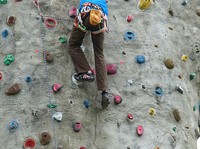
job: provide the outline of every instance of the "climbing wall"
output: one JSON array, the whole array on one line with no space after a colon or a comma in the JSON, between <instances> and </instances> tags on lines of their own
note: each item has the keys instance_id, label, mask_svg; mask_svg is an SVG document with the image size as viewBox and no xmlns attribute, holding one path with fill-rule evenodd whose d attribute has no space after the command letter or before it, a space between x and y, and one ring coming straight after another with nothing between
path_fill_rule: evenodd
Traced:
<instances>
[{"instance_id":1,"label":"climbing wall","mask_svg":"<svg viewBox=\"0 0 200 149\"><path fill-rule=\"evenodd\" d=\"M2 149L21 149L26 142L26 148L31 146L40 149L78 149L82 147L90 149L196 149L196 141L199 136L198 132L199 106L199 73L200 69L199 60L200 4L199 0L189 1L175 1L167 0L155 1L146 9L138 4L145 1L113 0L108 1L109 11L109 26L110 32L105 34L105 49L106 63L116 67L117 73L108 76L108 91L114 96L121 97L122 103L116 104L112 99L108 109L101 110L101 97L95 83L83 83L77 86L71 81L71 76L74 72L74 68L68 52L67 45L74 19L69 16L69 12L73 6L77 7L79 2L66 0L40 0L19 1L15 0L0 0L0 6L0 97L0 144ZM84 51L92 68L94 69L94 59L90 34L86 34L83 44ZM21 90L16 95L7 95L6 93L15 83L19 84ZM79 132L74 132L73 125L78 122L82 125ZM137 131L138 126L143 126L143 134L138 136ZM14 16L15 20L13 25L8 24L9 16ZM63 87L58 91L53 91L54 84L58 84ZM63 116L54 118L58 113ZM49 56L54 59L49 60Z\"/></svg>"}]
</instances>

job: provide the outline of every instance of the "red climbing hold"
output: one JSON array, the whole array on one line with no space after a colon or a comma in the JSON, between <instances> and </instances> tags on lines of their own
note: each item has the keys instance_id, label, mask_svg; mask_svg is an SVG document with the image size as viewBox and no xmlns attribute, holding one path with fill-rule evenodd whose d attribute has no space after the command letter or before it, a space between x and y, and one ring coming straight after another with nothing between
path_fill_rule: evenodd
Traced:
<instances>
[{"instance_id":1,"label":"red climbing hold","mask_svg":"<svg viewBox=\"0 0 200 149\"><path fill-rule=\"evenodd\" d=\"M80 149L88 149L85 147L80 147Z\"/></svg>"},{"instance_id":2,"label":"red climbing hold","mask_svg":"<svg viewBox=\"0 0 200 149\"><path fill-rule=\"evenodd\" d=\"M127 18L127 22L131 22L133 20L133 16L132 15L128 15Z\"/></svg>"},{"instance_id":3,"label":"red climbing hold","mask_svg":"<svg viewBox=\"0 0 200 149\"><path fill-rule=\"evenodd\" d=\"M36 148L36 144L35 140L31 138L27 138L24 142L24 146L23 144L24 148L25 149L35 149Z\"/></svg>"},{"instance_id":4,"label":"red climbing hold","mask_svg":"<svg viewBox=\"0 0 200 149\"><path fill-rule=\"evenodd\" d=\"M114 98L114 102L115 104L119 104L123 101L122 100L121 96L117 95L115 95Z\"/></svg>"},{"instance_id":5,"label":"red climbing hold","mask_svg":"<svg viewBox=\"0 0 200 149\"><path fill-rule=\"evenodd\" d=\"M79 132L81 129L81 123L80 122L76 122L73 127L74 127L74 131L77 132Z\"/></svg>"},{"instance_id":6,"label":"red climbing hold","mask_svg":"<svg viewBox=\"0 0 200 149\"><path fill-rule=\"evenodd\" d=\"M132 114L128 114L127 116L127 120L128 122L132 122L133 120L133 115Z\"/></svg>"},{"instance_id":7,"label":"red climbing hold","mask_svg":"<svg viewBox=\"0 0 200 149\"><path fill-rule=\"evenodd\" d=\"M139 125L137 128L137 133L140 137L143 133L143 126Z\"/></svg>"},{"instance_id":8,"label":"red climbing hold","mask_svg":"<svg viewBox=\"0 0 200 149\"><path fill-rule=\"evenodd\" d=\"M56 92L60 91L60 90L62 87L62 85L60 84L53 84L52 88L54 92Z\"/></svg>"},{"instance_id":9,"label":"red climbing hold","mask_svg":"<svg viewBox=\"0 0 200 149\"><path fill-rule=\"evenodd\" d=\"M57 24L56 20L53 18L49 18L45 19L45 23L44 21L45 25L49 28L52 28L56 26Z\"/></svg>"},{"instance_id":10,"label":"red climbing hold","mask_svg":"<svg viewBox=\"0 0 200 149\"><path fill-rule=\"evenodd\" d=\"M106 66L107 70L107 74L110 75L116 74L117 70L116 69L116 65L114 64L107 64Z\"/></svg>"},{"instance_id":11,"label":"red climbing hold","mask_svg":"<svg viewBox=\"0 0 200 149\"><path fill-rule=\"evenodd\" d=\"M3 78L3 76L1 72L0 74L0 80L4 79Z\"/></svg>"},{"instance_id":12,"label":"red climbing hold","mask_svg":"<svg viewBox=\"0 0 200 149\"><path fill-rule=\"evenodd\" d=\"M75 18L77 15L77 8L75 6L71 6L70 10L69 11L69 15L71 18Z\"/></svg>"}]
</instances>

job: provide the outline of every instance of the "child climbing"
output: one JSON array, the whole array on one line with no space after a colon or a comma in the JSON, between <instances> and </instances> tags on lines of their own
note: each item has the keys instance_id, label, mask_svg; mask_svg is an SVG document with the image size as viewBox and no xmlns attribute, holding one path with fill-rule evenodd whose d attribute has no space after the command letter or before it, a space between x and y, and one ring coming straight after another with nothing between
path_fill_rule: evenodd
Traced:
<instances>
[{"instance_id":1,"label":"child climbing","mask_svg":"<svg viewBox=\"0 0 200 149\"><path fill-rule=\"evenodd\" d=\"M107 75L104 56L104 31L108 32L107 21L108 12L107 1L105 0L80 0L79 10L78 14L75 18L73 27L69 41L68 47L75 69L76 72L74 76L73 74L74 79L81 82L85 81L92 82L95 80L95 76L89 65L84 53L81 48L82 43L86 32L90 32L92 40L95 58L95 64L97 84L98 90L102 91L101 96L102 94L102 103L101 101L102 108L104 108L108 107L109 103L109 98L107 90L107 84L106 79Z\"/></svg>"}]
</instances>

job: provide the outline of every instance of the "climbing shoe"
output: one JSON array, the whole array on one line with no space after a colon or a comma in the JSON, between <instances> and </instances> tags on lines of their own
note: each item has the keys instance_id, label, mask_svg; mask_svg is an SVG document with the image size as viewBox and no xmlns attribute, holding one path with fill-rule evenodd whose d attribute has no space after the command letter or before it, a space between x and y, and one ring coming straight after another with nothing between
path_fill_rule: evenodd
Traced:
<instances>
[{"instance_id":1,"label":"climbing shoe","mask_svg":"<svg viewBox=\"0 0 200 149\"><path fill-rule=\"evenodd\" d=\"M103 92L102 95L102 100L101 104L102 108L103 109L107 108L110 103L109 98L110 100L110 96L108 92Z\"/></svg>"},{"instance_id":2,"label":"climbing shoe","mask_svg":"<svg viewBox=\"0 0 200 149\"><path fill-rule=\"evenodd\" d=\"M74 79L75 79L80 82L86 81L91 82L93 82L95 80L94 73L90 71L87 71L89 72L76 74L74 75Z\"/></svg>"}]
</instances>

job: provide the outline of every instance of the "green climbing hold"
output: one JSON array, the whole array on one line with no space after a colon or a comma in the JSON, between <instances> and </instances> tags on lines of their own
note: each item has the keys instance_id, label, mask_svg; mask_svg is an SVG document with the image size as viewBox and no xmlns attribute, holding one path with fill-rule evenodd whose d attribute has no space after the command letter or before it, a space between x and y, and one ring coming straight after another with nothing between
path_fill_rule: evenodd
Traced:
<instances>
[{"instance_id":1,"label":"green climbing hold","mask_svg":"<svg viewBox=\"0 0 200 149\"><path fill-rule=\"evenodd\" d=\"M67 38L61 36L61 37L58 38L59 42L62 43L66 43L67 42Z\"/></svg>"},{"instance_id":2,"label":"green climbing hold","mask_svg":"<svg viewBox=\"0 0 200 149\"><path fill-rule=\"evenodd\" d=\"M193 74L190 74L190 80L193 80L195 77L195 73L191 73Z\"/></svg>"},{"instance_id":3,"label":"green climbing hold","mask_svg":"<svg viewBox=\"0 0 200 149\"><path fill-rule=\"evenodd\" d=\"M193 107L193 111L196 111L197 107L195 104Z\"/></svg>"},{"instance_id":4,"label":"green climbing hold","mask_svg":"<svg viewBox=\"0 0 200 149\"><path fill-rule=\"evenodd\" d=\"M0 4L6 4L7 2L7 0L0 0Z\"/></svg>"},{"instance_id":5,"label":"green climbing hold","mask_svg":"<svg viewBox=\"0 0 200 149\"><path fill-rule=\"evenodd\" d=\"M12 54L8 54L4 59L4 64L6 65L10 65L13 61L14 63L14 56Z\"/></svg>"},{"instance_id":6,"label":"green climbing hold","mask_svg":"<svg viewBox=\"0 0 200 149\"><path fill-rule=\"evenodd\" d=\"M173 131L175 132L176 131L176 127L173 127Z\"/></svg>"},{"instance_id":7,"label":"green climbing hold","mask_svg":"<svg viewBox=\"0 0 200 149\"><path fill-rule=\"evenodd\" d=\"M55 104L51 103L46 106L49 108L56 108L58 106Z\"/></svg>"}]
</instances>

